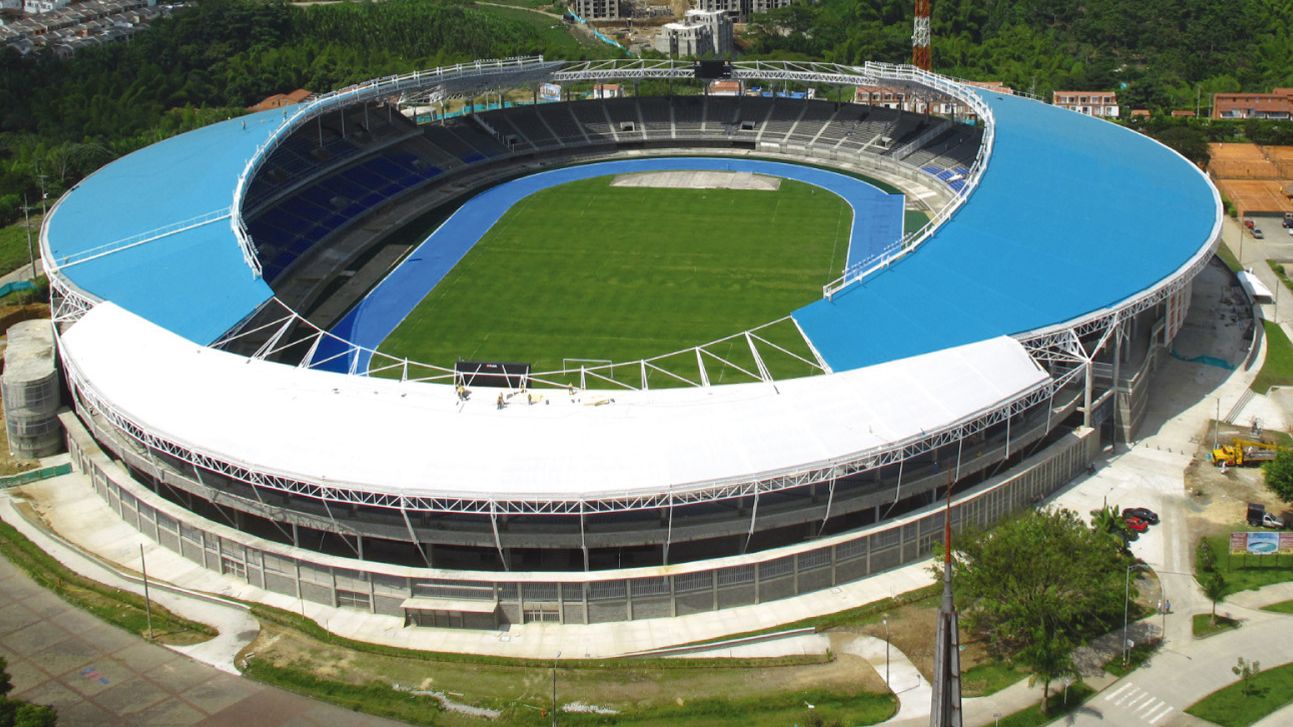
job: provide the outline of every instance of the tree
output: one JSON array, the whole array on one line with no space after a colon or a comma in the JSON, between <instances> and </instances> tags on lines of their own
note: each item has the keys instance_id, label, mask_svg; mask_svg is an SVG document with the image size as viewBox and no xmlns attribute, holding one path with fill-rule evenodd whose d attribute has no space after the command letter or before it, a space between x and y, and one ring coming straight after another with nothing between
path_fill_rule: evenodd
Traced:
<instances>
[{"instance_id":1,"label":"tree","mask_svg":"<svg viewBox=\"0 0 1293 727\"><path fill-rule=\"evenodd\" d=\"M1276 455L1275 459L1263 464L1263 473L1266 484L1285 503L1293 502L1293 450L1281 450Z\"/></svg>"},{"instance_id":2,"label":"tree","mask_svg":"<svg viewBox=\"0 0 1293 727\"><path fill-rule=\"evenodd\" d=\"M1079 674L1073 655L1075 644L1063 633L1049 633L1043 628L1039 627L1034 633L1032 643L1024 648L1016 657L1018 661L1029 665L1032 671L1029 682L1031 686L1039 682L1043 685L1043 698L1041 704L1041 714L1048 714L1049 686L1053 681L1069 677L1075 677Z\"/></svg>"},{"instance_id":3,"label":"tree","mask_svg":"<svg viewBox=\"0 0 1293 727\"><path fill-rule=\"evenodd\" d=\"M1201 573L1208 573L1215 570L1217 562L1217 557L1214 549L1206 538L1201 538L1196 550L1196 570Z\"/></svg>"},{"instance_id":4,"label":"tree","mask_svg":"<svg viewBox=\"0 0 1293 727\"><path fill-rule=\"evenodd\" d=\"M1092 526L1096 531L1105 533L1114 539L1126 553L1130 541L1134 540L1136 536L1131 530L1117 505L1109 505L1091 511L1092 521Z\"/></svg>"},{"instance_id":5,"label":"tree","mask_svg":"<svg viewBox=\"0 0 1293 727\"><path fill-rule=\"evenodd\" d=\"M1242 657L1238 657L1236 665L1232 669L1232 673L1239 677L1241 682L1241 692L1246 696L1251 696L1257 693L1257 689L1254 680L1261 670L1259 662L1254 660L1247 660Z\"/></svg>"},{"instance_id":6,"label":"tree","mask_svg":"<svg viewBox=\"0 0 1293 727\"><path fill-rule=\"evenodd\" d=\"M1213 570L1200 574L1198 580L1205 595L1212 603L1211 617L1210 621L1214 626L1216 623L1216 604L1226 596L1227 583L1224 577L1220 572Z\"/></svg>"},{"instance_id":7,"label":"tree","mask_svg":"<svg viewBox=\"0 0 1293 727\"><path fill-rule=\"evenodd\" d=\"M984 641L991 653L1026 666L1047 692L1051 681L1073 673L1072 652L1075 645L1120 625L1124 606L1124 574L1132 559L1123 552L1122 544L1105 530L1087 525L1075 512L1064 510L1030 511L999 524L994 530L965 534L957 544L954 554L954 582L963 611L967 628Z\"/></svg>"}]
</instances>

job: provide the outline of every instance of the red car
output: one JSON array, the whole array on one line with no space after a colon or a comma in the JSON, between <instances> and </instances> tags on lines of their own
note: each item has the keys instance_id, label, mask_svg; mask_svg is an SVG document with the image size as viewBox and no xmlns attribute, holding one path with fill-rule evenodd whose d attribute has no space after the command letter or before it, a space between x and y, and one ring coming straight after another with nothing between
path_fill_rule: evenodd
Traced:
<instances>
[{"instance_id":1,"label":"red car","mask_svg":"<svg viewBox=\"0 0 1293 727\"><path fill-rule=\"evenodd\" d=\"M1147 531L1148 527L1148 523L1144 520L1138 517L1125 517L1125 522L1131 531L1138 533L1143 533Z\"/></svg>"}]
</instances>

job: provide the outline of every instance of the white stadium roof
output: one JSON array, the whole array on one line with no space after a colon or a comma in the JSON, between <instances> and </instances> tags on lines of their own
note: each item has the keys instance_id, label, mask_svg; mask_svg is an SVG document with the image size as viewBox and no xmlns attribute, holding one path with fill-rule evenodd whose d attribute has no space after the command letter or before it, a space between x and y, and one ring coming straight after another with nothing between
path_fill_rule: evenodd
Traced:
<instances>
[{"instance_id":1,"label":"white stadium roof","mask_svg":"<svg viewBox=\"0 0 1293 727\"><path fill-rule=\"evenodd\" d=\"M247 358L195 344L109 302L95 306L60 337L71 372L118 414L149 431L207 456L293 479L384 494L535 500L592 499L695 490L851 457L933 433L993 409L1051 380L1016 340L1005 336L837 374L771 383L571 395L563 391L536 390L544 399L530 406L522 394L500 411L496 389L478 389L462 404L451 386L339 375Z\"/></svg>"}]
</instances>

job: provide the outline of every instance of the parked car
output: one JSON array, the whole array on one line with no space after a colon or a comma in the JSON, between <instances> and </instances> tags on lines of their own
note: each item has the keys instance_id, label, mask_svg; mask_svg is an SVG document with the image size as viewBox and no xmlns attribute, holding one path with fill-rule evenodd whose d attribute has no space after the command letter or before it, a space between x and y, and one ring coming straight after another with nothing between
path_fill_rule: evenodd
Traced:
<instances>
[{"instance_id":1,"label":"parked car","mask_svg":"<svg viewBox=\"0 0 1293 727\"><path fill-rule=\"evenodd\" d=\"M1252 235L1254 239L1264 239L1264 235L1263 231L1259 228L1251 228Z\"/></svg>"},{"instance_id":2,"label":"parked car","mask_svg":"<svg viewBox=\"0 0 1293 727\"><path fill-rule=\"evenodd\" d=\"M1252 219L1245 218L1243 221L1243 225L1250 230L1254 229L1254 223Z\"/></svg>"},{"instance_id":3,"label":"parked car","mask_svg":"<svg viewBox=\"0 0 1293 727\"><path fill-rule=\"evenodd\" d=\"M1150 525L1155 525L1159 523L1159 516L1153 511L1147 508L1141 507L1124 508L1122 514L1124 518L1137 518L1143 520Z\"/></svg>"},{"instance_id":4,"label":"parked car","mask_svg":"<svg viewBox=\"0 0 1293 727\"><path fill-rule=\"evenodd\" d=\"M1131 531L1138 533L1144 533L1148 528L1149 524L1140 518L1136 517L1126 517L1125 522Z\"/></svg>"}]
</instances>

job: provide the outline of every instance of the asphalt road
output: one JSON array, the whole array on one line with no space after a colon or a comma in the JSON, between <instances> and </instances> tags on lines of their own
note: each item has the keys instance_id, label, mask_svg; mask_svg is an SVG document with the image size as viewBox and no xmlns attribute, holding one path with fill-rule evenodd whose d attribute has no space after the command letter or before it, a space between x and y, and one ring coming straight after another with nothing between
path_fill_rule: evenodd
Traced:
<instances>
[{"instance_id":1,"label":"asphalt road","mask_svg":"<svg viewBox=\"0 0 1293 727\"><path fill-rule=\"evenodd\" d=\"M9 562L0 557L0 655L7 660L14 687L11 696L57 707L59 727L83 725L182 726L194 725L335 727L399 724L355 713L227 674L129 634L71 606L33 582Z\"/></svg>"}]
</instances>

